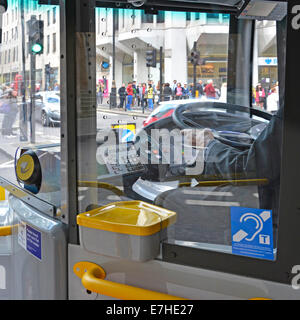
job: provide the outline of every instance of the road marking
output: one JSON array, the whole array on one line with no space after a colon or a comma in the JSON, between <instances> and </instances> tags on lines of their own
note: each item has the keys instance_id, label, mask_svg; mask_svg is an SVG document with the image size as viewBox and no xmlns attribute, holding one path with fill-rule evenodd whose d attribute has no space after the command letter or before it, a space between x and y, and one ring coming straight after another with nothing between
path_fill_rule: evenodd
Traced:
<instances>
[{"instance_id":1,"label":"road marking","mask_svg":"<svg viewBox=\"0 0 300 320\"><path fill-rule=\"evenodd\" d=\"M185 203L189 205L209 206L226 206L224 207L231 206L240 206L240 203L238 202L231 202L219 201L215 201L197 200L193 200L189 199L191 200L186 200Z\"/></svg>"},{"instance_id":2,"label":"road marking","mask_svg":"<svg viewBox=\"0 0 300 320\"><path fill-rule=\"evenodd\" d=\"M183 190L184 195L185 194L192 195L202 195L219 196L233 196L232 192L225 192L211 191L193 190Z\"/></svg>"}]
</instances>

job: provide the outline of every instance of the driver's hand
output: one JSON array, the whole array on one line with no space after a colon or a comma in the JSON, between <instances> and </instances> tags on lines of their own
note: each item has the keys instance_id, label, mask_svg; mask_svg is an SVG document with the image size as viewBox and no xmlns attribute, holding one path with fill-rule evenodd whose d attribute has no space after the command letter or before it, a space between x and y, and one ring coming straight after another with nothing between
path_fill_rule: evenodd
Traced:
<instances>
[{"instance_id":1,"label":"driver's hand","mask_svg":"<svg viewBox=\"0 0 300 320\"><path fill-rule=\"evenodd\" d=\"M210 141L214 140L214 136L211 130L207 128L203 129L196 129L192 128L194 129L185 129L181 130L181 134L184 135L184 143L192 147L197 149L204 148L207 146Z\"/></svg>"}]
</instances>

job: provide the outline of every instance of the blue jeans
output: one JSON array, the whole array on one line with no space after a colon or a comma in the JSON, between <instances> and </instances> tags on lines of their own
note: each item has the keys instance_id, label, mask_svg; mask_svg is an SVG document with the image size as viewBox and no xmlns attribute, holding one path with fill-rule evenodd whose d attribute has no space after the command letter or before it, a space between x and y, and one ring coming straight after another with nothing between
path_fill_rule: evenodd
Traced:
<instances>
[{"instance_id":1,"label":"blue jeans","mask_svg":"<svg viewBox=\"0 0 300 320\"><path fill-rule=\"evenodd\" d=\"M148 103L149 109L153 110L153 99L148 99Z\"/></svg>"},{"instance_id":2,"label":"blue jeans","mask_svg":"<svg viewBox=\"0 0 300 320\"><path fill-rule=\"evenodd\" d=\"M126 110L131 110L131 106L133 98L133 96L132 95L128 95L127 97L127 101Z\"/></svg>"}]
</instances>

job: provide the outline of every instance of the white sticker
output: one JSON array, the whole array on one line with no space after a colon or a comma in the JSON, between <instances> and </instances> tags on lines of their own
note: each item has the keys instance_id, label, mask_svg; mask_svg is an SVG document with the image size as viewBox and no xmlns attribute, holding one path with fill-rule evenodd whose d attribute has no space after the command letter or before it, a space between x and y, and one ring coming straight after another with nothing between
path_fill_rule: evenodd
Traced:
<instances>
[{"instance_id":1,"label":"white sticker","mask_svg":"<svg viewBox=\"0 0 300 320\"><path fill-rule=\"evenodd\" d=\"M19 224L18 229L18 242L20 246L22 246L26 251L26 223L25 223L21 221Z\"/></svg>"}]
</instances>

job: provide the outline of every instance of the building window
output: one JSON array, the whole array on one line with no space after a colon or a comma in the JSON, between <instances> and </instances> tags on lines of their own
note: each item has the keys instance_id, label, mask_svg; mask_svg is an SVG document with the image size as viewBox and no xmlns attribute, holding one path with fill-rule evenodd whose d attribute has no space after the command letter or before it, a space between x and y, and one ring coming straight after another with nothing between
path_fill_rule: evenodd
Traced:
<instances>
[{"instance_id":1,"label":"building window","mask_svg":"<svg viewBox=\"0 0 300 320\"><path fill-rule=\"evenodd\" d=\"M7 51L5 51L5 60L4 58L5 62L4 62L6 65L7 61Z\"/></svg>"},{"instance_id":2,"label":"building window","mask_svg":"<svg viewBox=\"0 0 300 320\"><path fill-rule=\"evenodd\" d=\"M15 30L15 39L18 39L18 28L16 25Z\"/></svg>"},{"instance_id":3,"label":"building window","mask_svg":"<svg viewBox=\"0 0 300 320\"><path fill-rule=\"evenodd\" d=\"M229 23L230 15L228 14L222 14L222 19L223 23Z\"/></svg>"},{"instance_id":4,"label":"building window","mask_svg":"<svg viewBox=\"0 0 300 320\"><path fill-rule=\"evenodd\" d=\"M145 14L143 10L141 19L142 23L153 23L153 15L151 14Z\"/></svg>"},{"instance_id":5,"label":"building window","mask_svg":"<svg viewBox=\"0 0 300 320\"><path fill-rule=\"evenodd\" d=\"M186 12L186 19L187 21L191 21L191 12Z\"/></svg>"},{"instance_id":6,"label":"building window","mask_svg":"<svg viewBox=\"0 0 300 320\"><path fill-rule=\"evenodd\" d=\"M53 24L57 23L56 22L56 7L54 7L53 10Z\"/></svg>"},{"instance_id":7,"label":"building window","mask_svg":"<svg viewBox=\"0 0 300 320\"><path fill-rule=\"evenodd\" d=\"M10 63L11 50L9 48L8 53L8 63Z\"/></svg>"},{"instance_id":8,"label":"building window","mask_svg":"<svg viewBox=\"0 0 300 320\"><path fill-rule=\"evenodd\" d=\"M51 25L50 24L50 10L48 10L47 13L47 26Z\"/></svg>"},{"instance_id":9,"label":"building window","mask_svg":"<svg viewBox=\"0 0 300 320\"><path fill-rule=\"evenodd\" d=\"M50 35L47 35L47 54L51 53L50 52Z\"/></svg>"},{"instance_id":10,"label":"building window","mask_svg":"<svg viewBox=\"0 0 300 320\"><path fill-rule=\"evenodd\" d=\"M195 14L195 20L200 20L200 13L198 12L196 13Z\"/></svg>"},{"instance_id":11,"label":"building window","mask_svg":"<svg viewBox=\"0 0 300 320\"><path fill-rule=\"evenodd\" d=\"M165 21L165 12L163 11L158 11L157 19L157 23L164 23Z\"/></svg>"},{"instance_id":12,"label":"building window","mask_svg":"<svg viewBox=\"0 0 300 320\"><path fill-rule=\"evenodd\" d=\"M219 16L221 16L217 13L208 13L207 16L207 23L219 23Z\"/></svg>"},{"instance_id":13,"label":"building window","mask_svg":"<svg viewBox=\"0 0 300 320\"><path fill-rule=\"evenodd\" d=\"M57 52L56 51L56 33L54 33L53 36L53 53Z\"/></svg>"}]
</instances>

